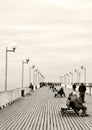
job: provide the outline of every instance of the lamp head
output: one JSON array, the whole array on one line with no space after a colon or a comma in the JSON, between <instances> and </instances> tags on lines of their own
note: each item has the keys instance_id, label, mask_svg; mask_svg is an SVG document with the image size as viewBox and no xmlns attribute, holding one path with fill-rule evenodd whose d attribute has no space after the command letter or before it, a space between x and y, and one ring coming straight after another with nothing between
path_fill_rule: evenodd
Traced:
<instances>
[{"instance_id":1,"label":"lamp head","mask_svg":"<svg viewBox=\"0 0 92 130\"><path fill-rule=\"evenodd\" d=\"M33 65L32 68L33 70L35 67L35 65Z\"/></svg>"},{"instance_id":2,"label":"lamp head","mask_svg":"<svg viewBox=\"0 0 92 130\"><path fill-rule=\"evenodd\" d=\"M17 46L16 42L13 42L11 46L14 52L16 51L14 50L18 47Z\"/></svg>"},{"instance_id":3,"label":"lamp head","mask_svg":"<svg viewBox=\"0 0 92 130\"><path fill-rule=\"evenodd\" d=\"M26 60L27 63L27 65L30 60L28 57Z\"/></svg>"},{"instance_id":4,"label":"lamp head","mask_svg":"<svg viewBox=\"0 0 92 130\"><path fill-rule=\"evenodd\" d=\"M81 70L82 69L85 67L81 66Z\"/></svg>"},{"instance_id":5,"label":"lamp head","mask_svg":"<svg viewBox=\"0 0 92 130\"><path fill-rule=\"evenodd\" d=\"M40 71L38 71L38 74L40 74Z\"/></svg>"},{"instance_id":6,"label":"lamp head","mask_svg":"<svg viewBox=\"0 0 92 130\"><path fill-rule=\"evenodd\" d=\"M36 73L38 70L39 69L36 69Z\"/></svg>"},{"instance_id":7,"label":"lamp head","mask_svg":"<svg viewBox=\"0 0 92 130\"><path fill-rule=\"evenodd\" d=\"M75 68L75 73L77 71Z\"/></svg>"}]
</instances>

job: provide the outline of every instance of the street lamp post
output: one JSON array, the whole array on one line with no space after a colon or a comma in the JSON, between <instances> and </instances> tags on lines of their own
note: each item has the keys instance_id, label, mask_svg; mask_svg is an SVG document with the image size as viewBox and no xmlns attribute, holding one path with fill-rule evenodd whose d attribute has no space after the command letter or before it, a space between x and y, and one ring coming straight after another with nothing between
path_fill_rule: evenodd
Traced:
<instances>
[{"instance_id":1,"label":"street lamp post","mask_svg":"<svg viewBox=\"0 0 92 130\"><path fill-rule=\"evenodd\" d=\"M60 84L64 83L63 82L63 76L61 76L59 77L60 81Z\"/></svg>"},{"instance_id":2,"label":"street lamp post","mask_svg":"<svg viewBox=\"0 0 92 130\"><path fill-rule=\"evenodd\" d=\"M29 85L31 82L31 67L29 67Z\"/></svg>"},{"instance_id":3,"label":"street lamp post","mask_svg":"<svg viewBox=\"0 0 92 130\"><path fill-rule=\"evenodd\" d=\"M62 82L64 85L64 76L62 76Z\"/></svg>"},{"instance_id":4,"label":"street lamp post","mask_svg":"<svg viewBox=\"0 0 92 130\"><path fill-rule=\"evenodd\" d=\"M8 52L15 52L16 47L15 43L13 46L12 44L12 50L9 50L7 46L6 49L6 56L5 69L5 91L7 91L7 66L8 56Z\"/></svg>"},{"instance_id":5,"label":"street lamp post","mask_svg":"<svg viewBox=\"0 0 92 130\"><path fill-rule=\"evenodd\" d=\"M43 75L43 83L45 79L45 78Z\"/></svg>"},{"instance_id":6,"label":"street lamp post","mask_svg":"<svg viewBox=\"0 0 92 130\"><path fill-rule=\"evenodd\" d=\"M36 88L37 90L38 81L38 77L36 76L38 76L37 72L38 74L38 69L36 69L35 81L36 83Z\"/></svg>"},{"instance_id":7,"label":"street lamp post","mask_svg":"<svg viewBox=\"0 0 92 130\"><path fill-rule=\"evenodd\" d=\"M76 68L75 71L77 74L77 83L81 84L80 83L80 73Z\"/></svg>"},{"instance_id":8,"label":"street lamp post","mask_svg":"<svg viewBox=\"0 0 92 130\"><path fill-rule=\"evenodd\" d=\"M80 83L80 72L78 72L79 78L79 85Z\"/></svg>"},{"instance_id":9,"label":"street lamp post","mask_svg":"<svg viewBox=\"0 0 92 130\"><path fill-rule=\"evenodd\" d=\"M41 75L39 70L38 73L38 83L40 88L40 84L41 80L40 82L41 78Z\"/></svg>"},{"instance_id":10,"label":"street lamp post","mask_svg":"<svg viewBox=\"0 0 92 130\"><path fill-rule=\"evenodd\" d=\"M23 85L24 75L24 64L29 64L27 63L31 60L28 58L27 57L26 61L22 61L22 87L23 89Z\"/></svg>"},{"instance_id":11,"label":"street lamp post","mask_svg":"<svg viewBox=\"0 0 92 130\"><path fill-rule=\"evenodd\" d=\"M35 65L32 66L33 72L33 84L35 90Z\"/></svg>"},{"instance_id":12,"label":"street lamp post","mask_svg":"<svg viewBox=\"0 0 92 130\"><path fill-rule=\"evenodd\" d=\"M69 72L71 76L71 84L73 84L73 73L71 72Z\"/></svg>"},{"instance_id":13,"label":"street lamp post","mask_svg":"<svg viewBox=\"0 0 92 130\"><path fill-rule=\"evenodd\" d=\"M70 74L66 73L66 83L68 86L69 82L69 75Z\"/></svg>"},{"instance_id":14,"label":"street lamp post","mask_svg":"<svg viewBox=\"0 0 92 130\"><path fill-rule=\"evenodd\" d=\"M61 79L61 75L59 78L59 82L61 83L62 82Z\"/></svg>"},{"instance_id":15,"label":"street lamp post","mask_svg":"<svg viewBox=\"0 0 92 130\"><path fill-rule=\"evenodd\" d=\"M40 71L38 71L38 84L40 88Z\"/></svg>"},{"instance_id":16,"label":"street lamp post","mask_svg":"<svg viewBox=\"0 0 92 130\"><path fill-rule=\"evenodd\" d=\"M64 85L66 85L66 75L64 75Z\"/></svg>"},{"instance_id":17,"label":"street lamp post","mask_svg":"<svg viewBox=\"0 0 92 130\"><path fill-rule=\"evenodd\" d=\"M41 78L41 82L44 82L45 76L44 78L43 74L40 73Z\"/></svg>"},{"instance_id":18,"label":"street lamp post","mask_svg":"<svg viewBox=\"0 0 92 130\"><path fill-rule=\"evenodd\" d=\"M84 79L85 81L84 80L86 86L86 67L82 66L81 65L81 69L84 69Z\"/></svg>"}]
</instances>

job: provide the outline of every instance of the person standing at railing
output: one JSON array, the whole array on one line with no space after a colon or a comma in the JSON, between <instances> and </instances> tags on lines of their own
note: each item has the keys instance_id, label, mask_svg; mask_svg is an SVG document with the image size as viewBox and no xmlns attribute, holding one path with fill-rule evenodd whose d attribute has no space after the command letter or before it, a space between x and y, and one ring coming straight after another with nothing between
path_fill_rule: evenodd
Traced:
<instances>
[{"instance_id":1,"label":"person standing at railing","mask_svg":"<svg viewBox=\"0 0 92 130\"><path fill-rule=\"evenodd\" d=\"M72 87L73 91L76 91L76 84L74 83Z\"/></svg>"},{"instance_id":2,"label":"person standing at railing","mask_svg":"<svg viewBox=\"0 0 92 130\"><path fill-rule=\"evenodd\" d=\"M34 87L33 87L32 83L30 83L29 87L33 92Z\"/></svg>"},{"instance_id":3,"label":"person standing at railing","mask_svg":"<svg viewBox=\"0 0 92 130\"><path fill-rule=\"evenodd\" d=\"M84 97L85 98L86 87L82 82L81 85L80 85L78 90L79 92L79 99L83 102L81 103L85 103Z\"/></svg>"}]
</instances>

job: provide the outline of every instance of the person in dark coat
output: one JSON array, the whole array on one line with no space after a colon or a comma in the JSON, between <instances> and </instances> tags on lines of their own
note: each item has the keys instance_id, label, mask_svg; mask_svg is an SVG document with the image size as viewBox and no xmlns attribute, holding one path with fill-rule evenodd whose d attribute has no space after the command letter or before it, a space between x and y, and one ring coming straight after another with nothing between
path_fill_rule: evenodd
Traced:
<instances>
[{"instance_id":1,"label":"person in dark coat","mask_svg":"<svg viewBox=\"0 0 92 130\"><path fill-rule=\"evenodd\" d=\"M76 84L72 84L74 85L72 87L75 92L76 90Z\"/></svg>"},{"instance_id":2,"label":"person in dark coat","mask_svg":"<svg viewBox=\"0 0 92 130\"><path fill-rule=\"evenodd\" d=\"M86 87L82 82L81 85L80 85L78 90L79 92L79 99L83 102L81 103L85 103L84 99L85 97L85 95Z\"/></svg>"},{"instance_id":3,"label":"person in dark coat","mask_svg":"<svg viewBox=\"0 0 92 130\"><path fill-rule=\"evenodd\" d=\"M30 83L29 87L33 92L34 87L33 87L32 83Z\"/></svg>"}]
</instances>

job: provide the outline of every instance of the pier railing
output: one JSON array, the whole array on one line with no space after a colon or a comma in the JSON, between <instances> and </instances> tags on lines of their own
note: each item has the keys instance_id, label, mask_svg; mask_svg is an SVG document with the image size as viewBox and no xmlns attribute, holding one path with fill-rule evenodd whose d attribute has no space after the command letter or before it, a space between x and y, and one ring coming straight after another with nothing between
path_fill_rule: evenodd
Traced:
<instances>
[{"instance_id":1,"label":"pier railing","mask_svg":"<svg viewBox=\"0 0 92 130\"><path fill-rule=\"evenodd\" d=\"M92 95L92 86L90 86L89 83L86 87L86 93L90 95ZM67 87L71 89L72 89L72 85L66 85L66 88ZM77 84L76 89L78 92L79 85L78 86ZM65 86L65 85L61 85L64 86Z\"/></svg>"},{"instance_id":2,"label":"pier railing","mask_svg":"<svg viewBox=\"0 0 92 130\"><path fill-rule=\"evenodd\" d=\"M7 105L12 103L17 100L23 96L27 95L30 91L29 87L25 87L23 88L19 88L11 90L9 90L5 92L0 92L0 107L2 108L7 106Z\"/></svg>"}]
</instances>

